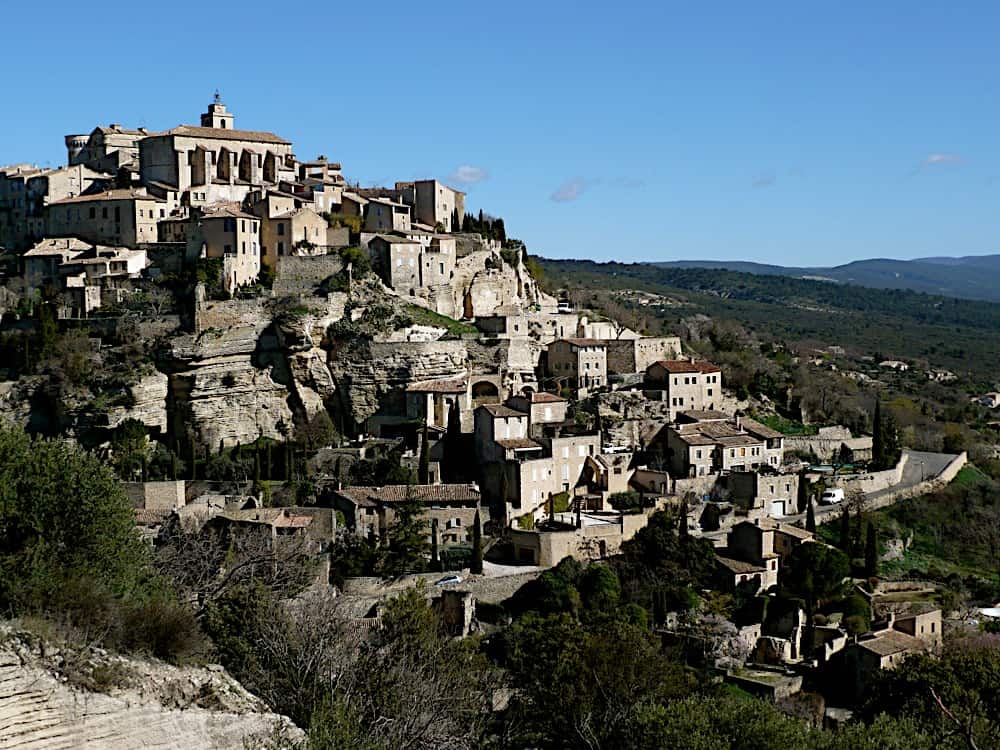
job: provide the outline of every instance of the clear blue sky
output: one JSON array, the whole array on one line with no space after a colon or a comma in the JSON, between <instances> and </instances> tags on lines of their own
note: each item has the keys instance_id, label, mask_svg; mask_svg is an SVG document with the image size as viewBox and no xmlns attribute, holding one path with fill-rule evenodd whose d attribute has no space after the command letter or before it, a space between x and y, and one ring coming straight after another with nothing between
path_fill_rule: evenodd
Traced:
<instances>
[{"instance_id":1,"label":"clear blue sky","mask_svg":"<svg viewBox=\"0 0 1000 750\"><path fill-rule=\"evenodd\" d=\"M301 159L323 153L342 162L346 176L367 183L419 177L463 178L469 205L504 217L509 231L541 255L606 260L743 259L794 265L829 265L864 257L1000 253L1000 5L988 2L581 2L228 2L123 3L112 0L93 6L61 2L9 3L2 11L6 68L0 129L0 162L63 163L62 135L113 122L156 129L195 122L217 87L243 128L272 130L293 141Z\"/></svg>"}]
</instances>

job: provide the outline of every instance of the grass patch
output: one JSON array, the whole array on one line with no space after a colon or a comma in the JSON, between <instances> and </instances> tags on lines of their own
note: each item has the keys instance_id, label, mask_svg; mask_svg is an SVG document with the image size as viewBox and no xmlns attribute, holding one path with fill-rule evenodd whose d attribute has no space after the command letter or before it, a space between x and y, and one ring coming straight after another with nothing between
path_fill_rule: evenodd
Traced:
<instances>
[{"instance_id":1,"label":"grass patch","mask_svg":"<svg viewBox=\"0 0 1000 750\"><path fill-rule=\"evenodd\" d=\"M449 335L458 336L465 334L478 334L478 329L474 326L416 305L408 304L404 306L405 315L412 320L413 324L445 328Z\"/></svg>"},{"instance_id":2,"label":"grass patch","mask_svg":"<svg viewBox=\"0 0 1000 750\"><path fill-rule=\"evenodd\" d=\"M989 480L989 476L973 464L967 464L957 474L952 483L960 487L966 487L984 482Z\"/></svg>"},{"instance_id":3,"label":"grass patch","mask_svg":"<svg viewBox=\"0 0 1000 750\"><path fill-rule=\"evenodd\" d=\"M786 435L797 436L805 436L818 434L818 426L810 424L806 425L800 422L783 417L777 414L772 414L763 416L754 416L753 418L765 425Z\"/></svg>"}]
</instances>

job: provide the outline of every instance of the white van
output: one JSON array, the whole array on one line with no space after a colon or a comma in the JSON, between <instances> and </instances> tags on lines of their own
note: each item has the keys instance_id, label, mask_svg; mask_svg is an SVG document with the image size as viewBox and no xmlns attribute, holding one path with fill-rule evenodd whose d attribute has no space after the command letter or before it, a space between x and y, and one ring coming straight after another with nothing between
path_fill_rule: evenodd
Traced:
<instances>
[{"instance_id":1,"label":"white van","mask_svg":"<svg viewBox=\"0 0 1000 750\"><path fill-rule=\"evenodd\" d=\"M823 505L832 505L841 503L844 501L845 497L843 489L833 488L823 492L819 502Z\"/></svg>"}]
</instances>

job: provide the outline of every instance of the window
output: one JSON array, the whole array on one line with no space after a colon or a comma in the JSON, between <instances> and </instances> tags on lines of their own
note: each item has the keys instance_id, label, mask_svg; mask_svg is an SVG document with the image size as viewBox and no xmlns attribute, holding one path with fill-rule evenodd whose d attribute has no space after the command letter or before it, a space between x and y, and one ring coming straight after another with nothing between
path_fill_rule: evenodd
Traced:
<instances>
[{"instance_id":1,"label":"window","mask_svg":"<svg viewBox=\"0 0 1000 750\"><path fill-rule=\"evenodd\" d=\"M241 231L246 231L246 222L245 220L241 220Z\"/></svg>"},{"instance_id":2,"label":"window","mask_svg":"<svg viewBox=\"0 0 1000 750\"><path fill-rule=\"evenodd\" d=\"M89 212L89 218L91 219L95 219L96 217L96 207L90 207Z\"/></svg>"},{"instance_id":3,"label":"window","mask_svg":"<svg viewBox=\"0 0 1000 750\"><path fill-rule=\"evenodd\" d=\"M583 458L586 454L586 449L584 445L579 445L578 448L578 456Z\"/></svg>"},{"instance_id":4,"label":"window","mask_svg":"<svg viewBox=\"0 0 1000 750\"><path fill-rule=\"evenodd\" d=\"M108 211L107 207L102 207L102 218L107 220L108 216Z\"/></svg>"},{"instance_id":5,"label":"window","mask_svg":"<svg viewBox=\"0 0 1000 750\"><path fill-rule=\"evenodd\" d=\"M740 455L741 457L745 457L746 455L746 450L745 448L741 448L740 451Z\"/></svg>"},{"instance_id":6,"label":"window","mask_svg":"<svg viewBox=\"0 0 1000 750\"><path fill-rule=\"evenodd\" d=\"M232 250L232 246L228 244L227 243L224 247L224 253L226 254L230 254Z\"/></svg>"},{"instance_id":7,"label":"window","mask_svg":"<svg viewBox=\"0 0 1000 750\"><path fill-rule=\"evenodd\" d=\"M242 254L246 254L246 243L245 241L241 243L241 250Z\"/></svg>"},{"instance_id":8,"label":"window","mask_svg":"<svg viewBox=\"0 0 1000 750\"><path fill-rule=\"evenodd\" d=\"M696 459L701 459L702 457L702 450L698 449L697 451L696 449Z\"/></svg>"},{"instance_id":9,"label":"window","mask_svg":"<svg viewBox=\"0 0 1000 750\"><path fill-rule=\"evenodd\" d=\"M279 256L283 256L284 254L285 249L284 242L279 241L277 247Z\"/></svg>"},{"instance_id":10,"label":"window","mask_svg":"<svg viewBox=\"0 0 1000 750\"><path fill-rule=\"evenodd\" d=\"M280 236L284 236L285 232L285 226L284 222L279 222L277 226L277 234Z\"/></svg>"},{"instance_id":11,"label":"window","mask_svg":"<svg viewBox=\"0 0 1000 750\"><path fill-rule=\"evenodd\" d=\"M709 388L708 390L707 388L707 394L710 398L713 394L713 389Z\"/></svg>"}]
</instances>

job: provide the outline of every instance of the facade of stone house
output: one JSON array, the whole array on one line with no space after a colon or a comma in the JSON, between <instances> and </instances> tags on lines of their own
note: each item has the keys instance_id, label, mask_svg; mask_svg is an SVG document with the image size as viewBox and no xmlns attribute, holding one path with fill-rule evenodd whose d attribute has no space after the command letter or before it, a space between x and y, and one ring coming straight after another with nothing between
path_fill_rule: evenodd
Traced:
<instances>
[{"instance_id":1,"label":"facade of stone house","mask_svg":"<svg viewBox=\"0 0 1000 750\"><path fill-rule=\"evenodd\" d=\"M325 255L327 251L327 242L328 222L309 207L298 207L283 213L265 216L260 219L261 227L261 264L267 267L273 267L280 257L310 255Z\"/></svg>"},{"instance_id":2,"label":"facade of stone house","mask_svg":"<svg viewBox=\"0 0 1000 750\"><path fill-rule=\"evenodd\" d=\"M568 408L568 401L556 395L544 392L531 391L511 396L507 399L506 404L514 409L529 414L529 426L556 424L561 424L565 422Z\"/></svg>"},{"instance_id":3,"label":"facade of stone house","mask_svg":"<svg viewBox=\"0 0 1000 750\"><path fill-rule=\"evenodd\" d=\"M749 511L761 510L769 516L777 518L798 512L797 505L799 478L798 474L760 474L756 472L734 472L727 477L726 485L733 503Z\"/></svg>"},{"instance_id":4,"label":"facade of stone house","mask_svg":"<svg viewBox=\"0 0 1000 750\"><path fill-rule=\"evenodd\" d=\"M549 374L558 382L574 388L598 388L607 385L607 348L604 341L593 339L567 338L554 341L547 346L547 366Z\"/></svg>"},{"instance_id":5,"label":"facade of stone house","mask_svg":"<svg viewBox=\"0 0 1000 750\"><path fill-rule=\"evenodd\" d=\"M676 359L681 353L681 345L679 337L637 337L606 339L607 355L607 368L610 373L623 374L643 373L655 362Z\"/></svg>"},{"instance_id":6,"label":"facade of stone house","mask_svg":"<svg viewBox=\"0 0 1000 750\"><path fill-rule=\"evenodd\" d=\"M153 243L158 241L157 222L167 216L169 210L165 201L142 191L130 189L115 189L102 193L68 198L50 203L46 210L46 235L52 237L64 237L73 236L98 244L135 248L142 243Z\"/></svg>"},{"instance_id":7,"label":"facade of stone house","mask_svg":"<svg viewBox=\"0 0 1000 750\"><path fill-rule=\"evenodd\" d=\"M656 388L664 391L671 409L677 412L697 410L714 410L722 398L722 377L720 368L707 362L691 362L684 360L661 360L648 365L645 370L645 384L647 388Z\"/></svg>"},{"instance_id":8,"label":"facade of stone house","mask_svg":"<svg viewBox=\"0 0 1000 750\"><path fill-rule=\"evenodd\" d=\"M463 378L420 381L412 383L406 387L406 413L408 418L420 420L429 427L446 430L448 426L451 410L457 408L461 412L468 412L471 406L471 399L468 379Z\"/></svg>"},{"instance_id":9,"label":"facade of stone house","mask_svg":"<svg viewBox=\"0 0 1000 750\"><path fill-rule=\"evenodd\" d=\"M411 499L419 501L423 508L421 517L426 524L427 541L431 541L433 522L437 520L438 541L441 546L462 545L470 543L476 512L480 514L481 522L485 524L488 519L482 508L480 491L475 484L438 484L434 485L390 485L379 487L344 487L333 492L334 507L343 513L348 528L358 535L384 540L396 521L395 507Z\"/></svg>"},{"instance_id":10,"label":"facade of stone house","mask_svg":"<svg viewBox=\"0 0 1000 750\"><path fill-rule=\"evenodd\" d=\"M395 186L400 196L400 200L413 208L413 220L434 228L441 224L445 232L459 231L460 227L452 226L453 216L457 215L460 222L465 214L465 193L451 188L436 180L419 180L412 182L397 182Z\"/></svg>"},{"instance_id":11,"label":"facade of stone house","mask_svg":"<svg viewBox=\"0 0 1000 750\"><path fill-rule=\"evenodd\" d=\"M221 258L223 262L223 285L230 293L239 287L256 281L260 272L260 218L232 206L217 206L191 218L187 232L187 255L190 262L202 258Z\"/></svg>"},{"instance_id":12,"label":"facade of stone house","mask_svg":"<svg viewBox=\"0 0 1000 750\"><path fill-rule=\"evenodd\" d=\"M420 266L423 253L422 245L417 241L400 236L379 234L372 238L368 243L369 254L371 258L372 268L385 284L396 292L406 294L420 286Z\"/></svg>"},{"instance_id":13,"label":"facade of stone house","mask_svg":"<svg viewBox=\"0 0 1000 750\"><path fill-rule=\"evenodd\" d=\"M411 230L411 206L384 198L370 198L365 208L365 231L378 233L389 232L406 232Z\"/></svg>"}]
</instances>

